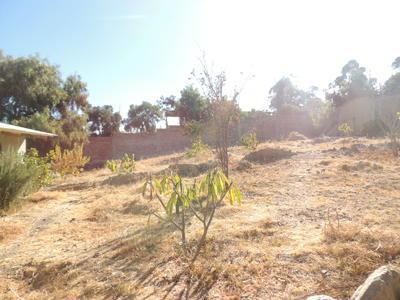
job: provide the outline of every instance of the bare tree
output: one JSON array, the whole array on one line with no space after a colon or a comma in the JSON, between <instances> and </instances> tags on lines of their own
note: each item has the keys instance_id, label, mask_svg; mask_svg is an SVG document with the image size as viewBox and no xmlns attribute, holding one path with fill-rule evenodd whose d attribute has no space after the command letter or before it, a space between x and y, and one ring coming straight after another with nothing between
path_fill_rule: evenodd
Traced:
<instances>
[{"instance_id":1,"label":"bare tree","mask_svg":"<svg viewBox=\"0 0 400 300\"><path fill-rule=\"evenodd\" d=\"M212 130L214 131L215 145L218 160L221 168L226 176L229 177L229 160L228 149L230 142L230 134L233 124L239 120L240 114L240 109L237 102L237 99L244 86L244 82L240 89L234 88L231 97L225 92L227 80L225 71L214 73L211 67L207 63L205 56L204 54L200 59L201 70L200 73L192 72L193 76L200 84L204 94L210 101L210 121Z\"/></svg>"}]
</instances>

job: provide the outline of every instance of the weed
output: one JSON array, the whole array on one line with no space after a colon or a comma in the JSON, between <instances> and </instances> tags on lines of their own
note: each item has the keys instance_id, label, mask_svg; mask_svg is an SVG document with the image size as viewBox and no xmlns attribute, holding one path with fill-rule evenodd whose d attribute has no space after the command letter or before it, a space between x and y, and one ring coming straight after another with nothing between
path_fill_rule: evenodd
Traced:
<instances>
[{"instance_id":1,"label":"weed","mask_svg":"<svg viewBox=\"0 0 400 300\"><path fill-rule=\"evenodd\" d=\"M243 136L242 136L241 140L241 144L245 147L250 150L256 150L257 146L258 146L259 142L257 139L256 134L255 132L247 134Z\"/></svg>"}]
</instances>

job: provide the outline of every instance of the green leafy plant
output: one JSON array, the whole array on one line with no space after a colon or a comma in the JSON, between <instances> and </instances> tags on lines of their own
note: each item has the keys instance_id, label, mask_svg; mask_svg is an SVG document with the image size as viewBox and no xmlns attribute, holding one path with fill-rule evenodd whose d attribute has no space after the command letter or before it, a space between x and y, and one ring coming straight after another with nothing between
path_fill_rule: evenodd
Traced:
<instances>
[{"instance_id":1,"label":"green leafy plant","mask_svg":"<svg viewBox=\"0 0 400 300\"><path fill-rule=\"evenodd\" d=\"M131 173L135 170L136 164L134 158L134 154L129 154L125 153L122 158L120 164L120 172L123 173Z\"/></svg>"},{"instance_id":2,"label":"green leafy plant","mask_svg":"<svg viewBox=\"0 0 400 300\"><path fill-rule=\"evenodd\" d=\"M23 159L24 163L30 168L37 168L37 175L32 182L32 189L37 190L43 186L51 184L54 178L54 173L50 161L48 157L40 157L38 152L35 148L31 148L25 155Z\"/></svg>"},{"instance_id":3,"label":"green leafy plant","mask_svg":"<svg viewBox=\"0 0 400 300\"><path fill-rule=\"evenodd\" d=\"M63 176L68 174L77 175L82 171L84 166L89 162L90 158L83 155L83 145L76 145L70 150L67 149L63 150L57 145L54 150L50 151L48 156L51 162L52 169Z\"/></svg>"},{"instance_id":4,"label":"green leafy plant","mask_svg":"<svg viewBox=\"0 0 400 300\"><path fill-rule=\"evenodd\" d=\"M24 163L22 155L20 155L12 151L5 151L0 154L0 209L3 210L9 208L10 204L20 196L26 194L31 190L32 182L38 175L38 168Z\"/></svg>"},{"instance_id":5,"label":"green leafy plant","mask_svg":"<svg viewBox=\"0 0 400 300\"><path fill-rule=\"evenodd\" d=\"M174 225L181 233L181 241L183 249L187 254L187 229L189 221L188 217L192 215L201 223L203 230L201 237L195 243L195 251L191 261L195 261L206 241L207 235L217 209L221 204L225 198L229 199L231 205L241 202L242 196L240 191L225 175L221 170L212 170L198 182L191 184L186 184L179 175L166 175L159 180L150 177L144 184L142 190L144 196L147 192L151 200L157 200L164 211L165 216L160 215L157 211L152 213L161 220L167 221Z\"/></svg>"},{"instance_id":6,"label":"green leafy plant","mask_svg":"<svg viewBox=\"0 0 400 300\"><path fill-rule=\"evenodd\" d=\"M256 134L254 131L253 133L249 133L243 136L242 136L241 140L241 144L245 147L250 150L256 150L257 146L258 146L259 142L257 139Z\"/></svg>"},{"instance_id":7,"label":"green leafy plant","mask_svg":"<svg viewBox=\"0 0 400 300\"><path fill-rule=\"evenodd\" d=\"M338 130L345 136L348 137L352 132L353 131L351 127L348 123L343 123L338 126Z\"/></svg>"},{"instance_id":8,"label":"green leafy plant","mask_svg":"<svg viewBox=\"0 0 400 300\"><path fill-rule=\"evenodd\" d=\"M197 137L193 142L190 149L186 152L186 155L189 157L195 157L205 152L209 151L209 147L205 144L203 142L200 137Z\"/></svg>"},{"instance_id":9,"label":"green leafy plant","mask_svg":"<svg viewBox=\"0 0 400 300\"><path fill-rule=\"evenodd\" d=\"M107 160L105 164L105 167L109 169L112 173L117 173L119 168L118 165L119 167L119 160Z\"/></svg>"},{"instance_id":10,"label":"green leafy plant","mask_svg":"<svg viewBox=\"0 0 400 300\"><path fill-rule=\"evenodd\" d=\"M105 167L109 169L112 173L132 173L135 169L136 168L136 164L134 158L134 154L129 154L125 153L122 158L123 159L117 160L107 160L105 164Z\"/></svg>"}]
</instances>

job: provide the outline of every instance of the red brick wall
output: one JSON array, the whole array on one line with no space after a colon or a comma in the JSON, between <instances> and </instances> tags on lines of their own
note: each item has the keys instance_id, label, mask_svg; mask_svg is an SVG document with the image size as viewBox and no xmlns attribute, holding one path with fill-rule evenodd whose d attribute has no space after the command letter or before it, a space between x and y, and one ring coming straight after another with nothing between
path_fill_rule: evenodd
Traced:
<instances>
[{"instance_id":1,"label":"red brick wall","mask_svg":"<svg viewBox=\"0 0 400 300\"><path fill-rule=\"evenodd\" d=\"M84 147L84 154L91 157L90 166L101 165L108 159L118 159L122 157L124 153L133 153L137 159L141 159L149 157L168 154L184 150L184 149L191 146L191 140L189 136L185 135L183 129L178 127L172 127L174 128L160 129L156 132L151 134L143 133L134 134L130 133L120 133L110 137L91 137L88 144Z\"/></svg>"}]
</instances>

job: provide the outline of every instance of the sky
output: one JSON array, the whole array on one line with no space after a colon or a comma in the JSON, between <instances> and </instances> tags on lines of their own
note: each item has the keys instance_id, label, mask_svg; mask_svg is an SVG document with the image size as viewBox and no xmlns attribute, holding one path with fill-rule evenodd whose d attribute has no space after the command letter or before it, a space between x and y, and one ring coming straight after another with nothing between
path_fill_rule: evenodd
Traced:
<instances>
[{"instance_id":1,"label":"sky","mask_svg":"<svg viewBox=\"0 0 400 300\"><path fill-rule=\"evenodd\" d=\"M217 71L226 71L230 89L244 85L238 102L243 110L268 108L268 90L283 76L291 76L298 86L305 89L311 86L317 86L323 91L340 73L342 66L351 59L357 59L379 82L383 82L392 74L391 63L400 53L398 14L400 10L400 1L312 0L258 0L145 0L0 0L0 48L7 54L15 57L37 54L58 65L64 77L76 73L88 84L89 100L93 105L112 104L115 110L125 115L130 105L148 101L155 103L160 96L179 95L179 91L186 85L194 82L189 79L191 71L200 68L199 59L204 52L208 62Z\"/></svg>"}]
</instances>

